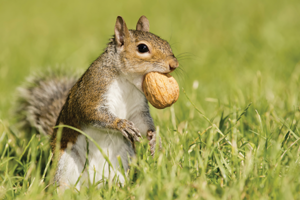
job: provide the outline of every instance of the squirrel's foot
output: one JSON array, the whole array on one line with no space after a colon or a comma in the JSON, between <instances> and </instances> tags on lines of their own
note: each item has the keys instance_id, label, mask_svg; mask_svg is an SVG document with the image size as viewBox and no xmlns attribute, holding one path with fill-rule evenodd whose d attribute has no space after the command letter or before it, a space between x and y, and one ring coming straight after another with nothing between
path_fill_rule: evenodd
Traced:
<instances>
[{"instance_id":1,"label":"squirrel's foot","mask_svg":"<svg viewBox=\"0 0 300 200\"><path fill-rule=\"evenodd\" d=\"M156 144L156 132L152 130L148 130L147 134L147 138L149 141L151 155L154 156ZM160 150L162 148L161 145L162 147L161 143L161 139L159 139L159 146Z\"/></svg>"},{"instance_id":2,"label":"squirrel's foot","mask_svg":"<svg viewBox=\"0 0 300 200\"><path fill-rule=\"evenodd\" d=\"M135 141L140 142L140 138L142 137L139 131L134 125L132 122L125 119L121 119L118 123L118 128L126 139L127 139L133 143Z\"/></svg>"}]
</instances>

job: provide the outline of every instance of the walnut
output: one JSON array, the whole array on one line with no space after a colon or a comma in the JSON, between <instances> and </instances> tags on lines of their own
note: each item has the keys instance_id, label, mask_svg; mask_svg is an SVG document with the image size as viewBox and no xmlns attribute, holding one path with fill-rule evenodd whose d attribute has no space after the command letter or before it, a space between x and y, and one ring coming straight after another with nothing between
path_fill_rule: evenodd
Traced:
<instances>
[{"instance_id":1,"label":"walnut","mask_svg":"<svg viewBox=\"0 0 300 200\"><path fill-rule=\"evenodd\" d=\"M145 75L142 87L144 92L147 99L155 108L162 109L170 106L177 101L177 100L179 96L179 88L178 84L174 78L169 74L163 74L156 72L151 72Z\"/></svg>"}]
</instances>

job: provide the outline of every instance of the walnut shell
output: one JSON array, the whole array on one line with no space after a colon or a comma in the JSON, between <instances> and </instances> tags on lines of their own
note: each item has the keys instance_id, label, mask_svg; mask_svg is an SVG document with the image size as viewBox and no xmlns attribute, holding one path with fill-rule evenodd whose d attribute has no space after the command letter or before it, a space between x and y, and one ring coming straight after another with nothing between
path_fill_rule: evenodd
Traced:
<instances>
[{"instance_id":1,"label":"walnut shell","mask_svg":"<svg viewBox=\"0 0 300 200\"><path fill-rule=\"evenodd\" d=\"M179 96L179 88L178 84L174 78L169 74L163 74L156 72L151 72L145 75L142 87L144 92L147 99L155 108L162 109L170 106L177 101L177 100Z\"/></svg>"}]
</instances>

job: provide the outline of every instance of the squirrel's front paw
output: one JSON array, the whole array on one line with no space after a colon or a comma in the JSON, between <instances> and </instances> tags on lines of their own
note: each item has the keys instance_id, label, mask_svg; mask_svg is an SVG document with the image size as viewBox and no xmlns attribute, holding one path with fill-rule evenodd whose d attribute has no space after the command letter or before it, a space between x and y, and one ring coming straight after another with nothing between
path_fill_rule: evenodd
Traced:
<instances>
[{"instance_id":1,"label":"squirrel's front paw","mask_svg":"<svg viewBox=\"0 0 300 200\"><path fill-rule=\"evenodd\" d=\"M153 156L155 152L156 140L156 132L152 130L148 130L147 134L147 138L149 141L151 155ZM159 138L159 146L161 150L161 141Z\"/></svg>"},{"instance_id":2,"label":"squirrel's front paw","mask_svg":"<svg viewBox=\"0 0 300 200\"><path fill-rule=\"evenodd\" d=\"M132 122L125 119L121 119L118 123L118 128L121 132L125 138L132 142L136 141L140 142L139 138L141 138L142 137L139 131L134 125Z\"/></svg>"}]
</instances>

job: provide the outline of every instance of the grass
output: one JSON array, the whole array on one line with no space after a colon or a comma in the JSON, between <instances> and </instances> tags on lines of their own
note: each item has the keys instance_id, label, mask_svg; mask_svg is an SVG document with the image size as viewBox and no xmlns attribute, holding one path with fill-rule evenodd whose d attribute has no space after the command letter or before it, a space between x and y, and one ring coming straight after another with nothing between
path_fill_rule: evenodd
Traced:
<instances>
[{"instance_id":1,"label":"grass","mask_svg":"<svg viewBox=\"0 0 300 200\"><path fill-rule=\"evenodd\" d=\"M300 63L300 2L296 0L286 1L275 0L257 1L223 1L152 1L146 2L131 0L125 2L113 1L106 2L94 1L8 1L0 0L0 47L0 154L0 199L59 199L63 198L86 199L268 199L299 199L300 193L299 157L300 151L299 113ZM63 194L57 194L54 185L50 184L54 171L48 138L16 129L16 116L10 112L14 109L17 92L16 88L21 85L30 74L49 68L61 67L73 71L84 71L95 58L101 53L113 32L115 20L118 15L123 16L129 28L134 28L140 15L146 15L150 21L150 31L169 41L180 62L181 69L176 70L174 75L181 87L181 94L177 103L170 108L160 110L150 109L162 141L163 149L151 158L147 141L143 140L137 147L137 157L132 161L127 184L123 187L107 182L99 190L94 183L88 188L84 188L79 192L71 188Z\"/></svg>"}]
</instances>

